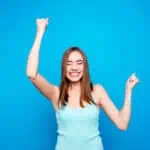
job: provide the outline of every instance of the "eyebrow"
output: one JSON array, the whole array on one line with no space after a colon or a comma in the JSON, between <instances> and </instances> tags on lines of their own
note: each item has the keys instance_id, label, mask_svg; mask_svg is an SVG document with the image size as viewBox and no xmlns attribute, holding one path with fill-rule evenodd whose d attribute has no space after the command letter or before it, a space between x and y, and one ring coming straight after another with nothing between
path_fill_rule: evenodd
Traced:
<instances>
[{"instance_id":1,"label":"eyebrow","mask_svg":"<svg viewBox=\"0 0 150 150\"><path fill-rule=\"evenodd\" d=\"M83 62L83 60L81 59L77 60L75 61L77 62ZM72 62L71 60L68 60L67 63Z\"/></svg>"}]
</instances>

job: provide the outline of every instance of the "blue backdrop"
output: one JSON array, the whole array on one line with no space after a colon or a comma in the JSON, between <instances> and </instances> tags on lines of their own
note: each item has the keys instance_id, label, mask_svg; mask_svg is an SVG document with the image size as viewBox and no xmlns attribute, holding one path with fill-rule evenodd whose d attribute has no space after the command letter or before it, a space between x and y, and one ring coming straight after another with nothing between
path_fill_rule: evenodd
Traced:
<instances>
[{"instance_id":1,"label":"blue backdrop","mask_svg":"<svg viewBox=\"0 0 150 150\"><path fill-rule=\"evenodd\" d=\"M103 85L114 103L119 110L122 107L124 99L125 83L132 72L135 72L141 81L139 85L134 89L132 99L132 115L128 130L124 132L117 129L104 112L101 109L100 120L100 130L105 150L146 150L150 149L150 108L150 98L149 93L150 73L149 69L150 61L150 35L150 22L149 18L150 12L150 2L147 0L104 0L106 1L95 0L31 0L22 1L16 0L1 1L0 9L1 11L0 15L1 19L0 28L1 37L0 52L1 71L0 76L1 82L0 91L0 150L54 150L57 135L56 132L57 127L56 124L55 112L50 101L43 97L31 83L26 76L26 67L27 57L34 41L36 30L36 26L35 22L36 18L46 17L50 17L50 22L42 43L40 54L40 59L39 72L50 82L59 86L60 80L60 65L63 52L70 46L80 46L85 52L89 60L91 78L94 83L98 83Z\"/></svg>"}]
</instances>

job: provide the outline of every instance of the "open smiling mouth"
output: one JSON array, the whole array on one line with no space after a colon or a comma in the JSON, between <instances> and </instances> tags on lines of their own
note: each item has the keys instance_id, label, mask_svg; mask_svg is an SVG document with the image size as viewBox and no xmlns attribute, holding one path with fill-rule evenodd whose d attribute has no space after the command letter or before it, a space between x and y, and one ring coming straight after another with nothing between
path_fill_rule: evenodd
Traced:
<instances>
[{"instance_id":1,"label":"open smiling mouth","mask_svg":"<svg viewBox=\"0 0 150 150\"><path fill-rule=\"evenodd\" d=\"M74 77L78 77L80 74L80 72L69 72L69 76Z\"/></svg>"}]
</instances>

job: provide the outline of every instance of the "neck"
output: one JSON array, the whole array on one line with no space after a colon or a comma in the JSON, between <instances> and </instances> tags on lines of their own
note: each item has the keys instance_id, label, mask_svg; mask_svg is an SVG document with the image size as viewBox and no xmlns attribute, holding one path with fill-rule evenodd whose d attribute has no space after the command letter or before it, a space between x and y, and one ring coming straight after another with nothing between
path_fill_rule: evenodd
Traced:
<instances>
[{"instance_id":1,"label":"neck","mask_svg":"<svg viewBox=\"0 0 150 150\"><path fill-rule=\"evenodd\" d=\"M75 83L70 83L68 91L68 94L69 98L74 98L79 99L81 92L80 82L75 82L77 83L73 82Z\"/></svg>"},{"instance_id":2,"label":"neck","mask_svg":"<svg viewBox=\"0 0 150 150\"><path fill-rule=\"evenodd\" d=\"M70 87L72 90L79 89L80 89L80 82L76 82L74 83L70 83Z\"/></svg>"}]
</instances>

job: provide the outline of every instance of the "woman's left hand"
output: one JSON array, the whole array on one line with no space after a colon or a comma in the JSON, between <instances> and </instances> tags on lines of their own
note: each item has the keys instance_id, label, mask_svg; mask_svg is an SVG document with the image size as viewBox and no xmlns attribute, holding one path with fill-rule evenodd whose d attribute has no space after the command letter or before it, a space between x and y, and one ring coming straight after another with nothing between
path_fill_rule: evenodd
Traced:
<instances>
[{"instance_id":1,"label":"woman's left hand","mask_svg":"<svg viewBox=\"0 0 150 150\"><path fill-rule=\"evenodd\" d=\"M138 83L139 83L139 80L136 76L134 72L128 79L126 83L126 88L130 90L132 90L134 86Z\"/></svg>"}]
</instances>

